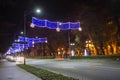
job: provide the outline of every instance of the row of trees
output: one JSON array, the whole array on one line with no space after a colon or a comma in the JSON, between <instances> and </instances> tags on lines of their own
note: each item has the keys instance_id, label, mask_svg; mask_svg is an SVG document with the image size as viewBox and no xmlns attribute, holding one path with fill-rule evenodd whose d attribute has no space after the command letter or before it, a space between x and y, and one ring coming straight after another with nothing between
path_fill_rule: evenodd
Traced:
<instances>
[{"instance_id":1,"label":"row of trees","mask_svg":"<svg viewBox=\"0 0 120 80\"><path fill-rule=\"evenodd\" d=\"M70 17L67 18L70 20L79 20L81 22L81 26L83 30L82 33L76 32L76 38L80 37L78 38L80 39L75 42L78 43L80 45L81 43L85 43L85 40L89 39L90 40L93 42L95 48L98 55L113 54L120 53L119 51L120 41L120 9L119 11L120 5L119 6L120 2L119 0L112 1L114 0L112 0L108 1L110 2L104 2L104 3L97 1L99 2L93 2L93 4L89 4L89 5L86 3L80 5L75 4L75 6L73 12L69 15L74 15Z\"/></svg>"}]
</instances>

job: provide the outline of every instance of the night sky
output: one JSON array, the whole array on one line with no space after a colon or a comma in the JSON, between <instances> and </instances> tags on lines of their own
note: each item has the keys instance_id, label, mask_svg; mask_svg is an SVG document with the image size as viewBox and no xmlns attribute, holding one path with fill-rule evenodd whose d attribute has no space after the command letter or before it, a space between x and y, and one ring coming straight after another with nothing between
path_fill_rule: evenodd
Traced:
<instances>
[{"instance_id":1,"label":"night sky","mask_svg":"<svg viewBox=\"0 0 120 80\"><path fill-rule=\"evenodd\" d=\"M42 12L40 15L36 15L33 13L29 14L27 18L27 19L29 23L32 16L37 16L39 18L43 19L47 19L51 21L66 21L66 18L70 16L67 15L72 12L73 10L74 12L74 7L76 4L80 5L84 3L88 4L89 5L94 5L94 3L101 4L102 7L102 4L108 1L112 1L110 0L71 0L73 1L69 0L0 0L0 52L4 53L5 52L6 52L9 47L14 41L17 35L19 35L20 31L24 30L23 29L23 22L24 16L23 18L24 11L28 11L29 12L33 10L35 10L35 8L39 8L43 11ZM117 0L112 0L115 1Z\"/></svg>"}]
</instances>

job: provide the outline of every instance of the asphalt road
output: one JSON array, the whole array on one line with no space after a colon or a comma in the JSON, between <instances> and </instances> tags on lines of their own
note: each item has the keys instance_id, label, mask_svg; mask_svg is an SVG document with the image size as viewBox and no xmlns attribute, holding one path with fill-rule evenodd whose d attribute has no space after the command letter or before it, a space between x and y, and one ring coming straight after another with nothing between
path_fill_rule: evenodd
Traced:
<instances>
[{"instance_id":1,"label":"asphalt road","mask_svg":"<svg viewBox=\"0 0 120 80\"><path fill-rule=\"evenodd\" d=\"M27 59L27 64L40 68L46 69L53 72L63 74L63 75L72 77L77 78L80 80L120 80L120 62L109 61L99 60L69 60L53 59L44 60L34 59Z\"/></svg>"}]
</instances>

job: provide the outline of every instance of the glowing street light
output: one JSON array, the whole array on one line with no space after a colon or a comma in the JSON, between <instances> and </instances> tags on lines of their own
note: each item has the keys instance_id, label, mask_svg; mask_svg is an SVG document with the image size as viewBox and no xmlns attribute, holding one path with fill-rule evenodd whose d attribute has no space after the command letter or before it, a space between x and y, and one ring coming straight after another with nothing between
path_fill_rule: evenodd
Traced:
<instances>
[{"instance_id":1,"label":"glowing street light","mask_svg":"<svg viewBox=\"0 0 120 80\"><path fill-rule=\"evenodd\" d=\"M21 31L20 34L23 35L24 33L25 32Z\"/></svg>"},{"instance_id":2,"label":"glowing street light","mask_svg":"<svg viewBox=\"0 0 120 80\"><path fill-rule=\"evenodd\" d=\"M91 40L87 40L86 42L85 40L86 46L86 47L88 50L88 55L90 55L90 50Z\"/></svg>"},{"instance_id":3,"label":"glowing street light","mask_svg":"<svg viewBox=\"0 0 120 80\"><path fill-rule=\"evenodd\" d=\"M36 13L41 13L41 10L40 9L36 9Z\"/></svg>"}]
</instances>

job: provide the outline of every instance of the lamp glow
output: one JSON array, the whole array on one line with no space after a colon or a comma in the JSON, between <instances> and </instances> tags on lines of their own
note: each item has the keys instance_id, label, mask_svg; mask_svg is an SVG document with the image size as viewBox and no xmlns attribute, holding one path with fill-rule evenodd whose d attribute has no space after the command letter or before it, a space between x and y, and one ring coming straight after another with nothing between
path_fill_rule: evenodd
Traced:
<instances>
[{"instance_id":1,"label":"lamp glow","mask_svg":"<svg viewBox=\"0 0 120 80\"><path fill-rule=\"evenodd\" d=\"M41 13L41 10L40 9L36 9L37 14L38 13Z\"/></svg>"},{"instance_id":2,"label":"lamp glow","mask_svg":"<svg viewBox=\"0 0 120 80\"><path fill-rule=\"evenodd\" d=\"M56 29L57 32L60 32L60 28L58 26Z\"/></svg>"}]
</instances>

